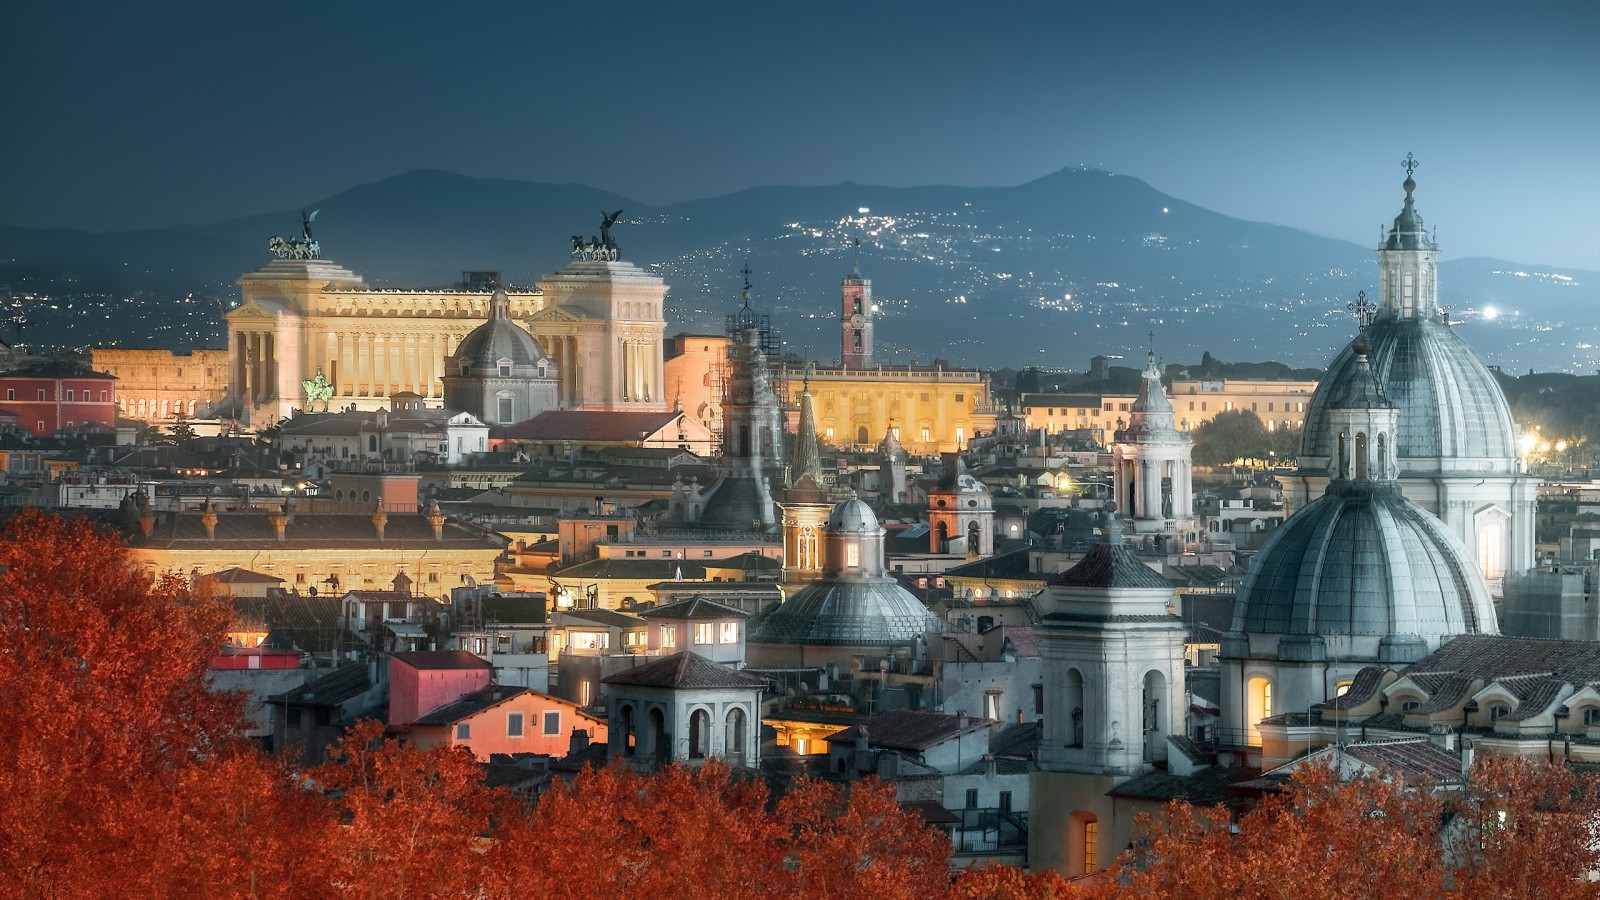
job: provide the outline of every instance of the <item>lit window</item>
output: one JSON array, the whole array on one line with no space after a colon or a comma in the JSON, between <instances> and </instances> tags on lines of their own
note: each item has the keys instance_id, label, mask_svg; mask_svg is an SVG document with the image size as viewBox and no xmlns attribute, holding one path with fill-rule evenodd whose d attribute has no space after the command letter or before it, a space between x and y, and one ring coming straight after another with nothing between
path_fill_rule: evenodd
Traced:
<instances>
[{"instance_id":1,"label":"lit window","mask_svg":"<svg viewBox=\"0 0 1600 900\"><path fill-rule=\"evenodd\" d=\"M676 626L672 625L662 625L660 628L660 636L661 646L665 648L676 647Z\"/></svg>"},{"instance_id":2,"label":"lit window","mask_svg":"<svg viewBox=\"0 0 1600 900\"><path fill-rule=\"evenodd\" d=\"M849 543L846 547L846 566L853 568L860 566L860 549L858 545Z\"/></svg>"},{"instance_id":3,"label":"lit window","mask_svg":"<svg viewBox=\"0 0 1600 900\"><path fill-rule=\"evenodd\" d=\"M720 642L726 644L732 644L737 643L739 636L739 624L736 622L725 622L720 624Z\"/></svg>"},{"instance_id":4,"label":"lit window","mask_svg":"<svg viewBox=\"0 0 1600 900\"><path fill-rule=\"evenodd\" d=\"M1097 821L1084 822L1084 872L1088 873L1097 870L1098 844L1098 825Z\"/></svg>"},{"instance_id":5,"label":"lit window","mask_svg":"<svg viewBox=\"0 0 1600 900\"><path fill-rule=\"evenodd\" d=\"M697 623L694 628L694 644L709 644L713 643L714 637L714 632L713 623Z\"/></svg>"}]
</instances>

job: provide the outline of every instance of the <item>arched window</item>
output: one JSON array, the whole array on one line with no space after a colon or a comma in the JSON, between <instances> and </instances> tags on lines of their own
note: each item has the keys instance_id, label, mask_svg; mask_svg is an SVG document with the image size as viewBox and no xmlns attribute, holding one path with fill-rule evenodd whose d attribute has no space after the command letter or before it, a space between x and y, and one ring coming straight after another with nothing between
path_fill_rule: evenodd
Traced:
<instances>
[{"instance_id":1,"label":"arched window","mask_svg":"<svg viewBox=\"0 0 1600 900\"><path fill-rule=\"evenodd\" d=\"M634 708L630 705L623 705L619 712L624 731L624 752L626 756L634 756L636 752L637 735L635 727Z\"/></svg>"},{"instance_id":2,"label":"arched window","mask_svg":"<svg viewBox=\"0 0 1600 900\"><path fill-rule=\"evenodd\" d=\"M703 709L697 709L690 715L689 756L693 759L703 759L709 755L710 747L710 731L709 714Z\"/></svg>"},{"instance_id":3,"label":"arched window","mask_svg":"<svg viewBox=\"0 0 1600 900\"><path fill-rule=\"evenodd\" d=\"M1273 715L1272 684L1268 679L1261 677L1250 678L1247 687L1247 726L1251 745L1260 745L1261 737L1258 726L1262 720Z\"/></svg>"},{"instance_id":4,"label":"arched window","mask_svg":"<svg viewBox=\"0 0 1600 900\"><path fill-rule=\"evenodd\" d=\"M1355 440L1355 478L1364 479L1368 477L1367 436L1365 432L1357 432Z\"/></svg>"},{"instance_id":5,"label":"arched window","mask_svg":"<svg viewBox=\"0 0 1600 900\"><path fill-rule=\"evenodd\" d=\"M1069 747L1081 747L1083 743L1084 712L1083 707L1083 676L1079 670L1072 668L1067 671L1062 686L1062 708L1066 715L1064 719L1066 730L1064 744Z\"/></svg>"},{"instance_id":6,"label":"arched window","mask_svg":"<svg viewBox=\"0 0 1600 900\"><path fill-rule=\"evenodd\" d=\"M818 555L819 538L815 526L807 524L800 527L797 539L797 554L796 567L803 570L812 570L820 567Z\"/></svg>"},{"instance_id":7,"label":"arched window","mask_svg":"<svg viewBox=\"0 0 1600 900\"><path fill-rule=\"evenodd\" d=\"M725 724L725 754L730 757L741 756L745 753L746 735L746 719L744 711L738 708L734 708L728 712Z\"/></svg>"},{"instance_id":8,"label":"arched window","mask_svg":"<svg viewBox=\"0 0 1600 900\"><path fill-rule=\"evenodd\" d=\"M1142 713L1144 737L1144 761L1155 762L1166 758L1166 736L1162 727L1162 716L1170 711L1162 708L1166 697L1166 677L1160 670L1150 670L1144 678Z\"/></svg>"},{"instance_id":9,"label":"arched window","mask_svg":"<svg viewBox=\"0 0 1600 900\"><path fill-rule=\"evenodd\" d=\"M648 714L647 750L649 755L659 762L663 762L669 759L671 755L670 741L666 731L664 715L660 708L651 708Z\"/></svg>"},{"instance_id":10,"label":"arched window","mask_svg":"<svg viewBox=\"0 0 1600 900\"><path fill-rule=\"evenodd\" d=\"M1094 814L1075 810L1069 817L1067 865L1068 872L1074 875L1094 873L1099 867L1099 842L1098 819Z\"/></svg>"}]
</instances>

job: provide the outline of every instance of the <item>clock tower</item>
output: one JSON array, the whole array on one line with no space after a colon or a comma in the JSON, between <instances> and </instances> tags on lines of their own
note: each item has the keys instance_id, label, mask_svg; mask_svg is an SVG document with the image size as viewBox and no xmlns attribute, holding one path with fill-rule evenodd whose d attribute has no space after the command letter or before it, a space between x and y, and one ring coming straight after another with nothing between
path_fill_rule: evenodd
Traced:
<instances>
[{"instance_id":1,"label":"clock tower","mask_svg":"<svg viewBox=\"0 0 1600 900\"><path fill-rule=\"evenodd\" d=\"M844 278L841 285L842 308L841 361L843 369L864 369L873 367L873 306L870 280L860 275L858 264L853 267L852 273Z\"/></svg>"}]
</instances>

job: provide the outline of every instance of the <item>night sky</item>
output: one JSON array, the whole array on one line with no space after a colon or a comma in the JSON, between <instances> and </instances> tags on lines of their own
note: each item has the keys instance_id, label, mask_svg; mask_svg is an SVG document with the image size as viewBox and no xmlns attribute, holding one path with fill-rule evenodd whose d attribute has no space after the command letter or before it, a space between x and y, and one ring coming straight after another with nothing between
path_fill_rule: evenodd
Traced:
<instances>
[{"instance_id":1,"label":"night sky","mask_svg":"<svg viewBox=\"0 0 1600 900\"><path fill-rule=\"evenodd\" d=\"M0 224L108 229L156 227L289 209L418 167L545 182L582 182L656 205L767 184L1014 185L1078 163L1140 177L1162 191L1230 215L1298 227L1371 246L1396 205L1405 154L1418 157L1419 206L1449 258L1479 255L1600 270L1600 3L1343 2L787 3L145 3L10 2L0 8Z\"/></svg>"}]
</instances>

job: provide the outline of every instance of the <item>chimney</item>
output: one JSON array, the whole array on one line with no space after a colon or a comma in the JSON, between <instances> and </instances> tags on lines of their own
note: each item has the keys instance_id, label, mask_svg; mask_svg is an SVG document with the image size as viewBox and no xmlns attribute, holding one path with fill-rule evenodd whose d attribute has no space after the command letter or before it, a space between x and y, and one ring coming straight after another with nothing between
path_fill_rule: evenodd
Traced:
<instances>
[{"instance_id":1,"label":"chimney","mask_svg":"<svg viewBox=\"0 0 1600 900\"><path fill-rule=\"evenodd\" d=\"M215 540L215 530L218 520L218 516L210 499L208 498L203 509L201 521L206 531L206 539L209 541Z\"/></svg>"},{"instance_id":2,"label":"chimney","mask_svg":"<svg viewBox=\"0 0 1600 900\"><path fill-rule=\"evenodd\" d=\"M985 774L990 777L996 776L996 762L995 757L991 754L984 754L983 759Z\"/></svg>"},{"instance_id":3,"label":"chimney","mask_svg":"<svg viewBox=\"0 0 1600 900\"><path fill-rule=\"evenodd\" d=\"M855 741L855 745L854 749L859 752L866 752L869 748L869 736L867 727L863 724L856 727L858 731Z\"/></svg>"},{"instance_id":4,"label":"chimney","mask_svg":"<svg viewBox=\"0 0 1600 900\"><path fill-rule=\"evenodd\" d=\"M569 741L569 755L574 755L587 749L590 743L590 735L588 731L584 729L575 728L572 729Z\"/></svg>"},{"instance_id":5,"label":"chimney","mask_svg":"<svg viewBox=\"0 0 1600 900\"><path fill-rule=\"evenodd\" d=\"M426 515L427 520L433 530L434 536L436 540L443 540L443 528L447 518L440 510L437 500L434 500L430 506Z\"/></svg>"},{"instance_id":6,"label":"chimney","mask_svg":"<svg viewBox=\"0 0 1600 900\"><path fill-rule=\"evenodd\" d=\"M382 506L382 501L380 498L376 503L371 519L375 529L377 538L380 541L384 540L385 534L385 530L388 519L387 514Z\"/></svg>"},{"instance_id":7,"label":"chimney","mask_svg":"<svg viewBox=\"0 0 1600 900\"><path fill-rule=\"evenodd\" d=\"M145 506L140 511L138 522L143 535L148 536L152 533L156 523L156 517L153 510L149 506Z\"/></svg>"},{"instance_id":8,"label":"chimney","mask_svg":"<svg viewBox=\"0 0 1600 900\"><path fill-rule=\"evenodd\" d=\"M269 520L275 528L276 532L276 541L283 542L286 538L286 527L290 517L280 508L269 515Z\"/></svg>"}]
</instances>

